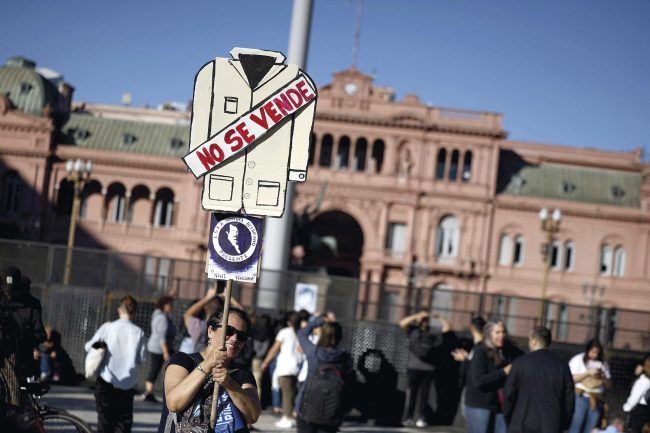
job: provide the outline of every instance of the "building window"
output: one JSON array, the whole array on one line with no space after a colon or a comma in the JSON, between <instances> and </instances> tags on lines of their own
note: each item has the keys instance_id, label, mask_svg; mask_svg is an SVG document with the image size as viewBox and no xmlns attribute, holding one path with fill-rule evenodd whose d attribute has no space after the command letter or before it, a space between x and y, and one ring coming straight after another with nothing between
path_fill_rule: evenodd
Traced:
<instances>
[{"instance_id":1,"label":"building window","mask_svg":"<svg viewBox=\"0 0 650 433\"><path fill-rule=\"evenodd\" d=\"M626 253L623 247L617 246L614 252L614 261L612 273L613 277L621 277L625 276L626 258Z\"/></svg>"},{"instance_id":2,"label":"building window","mask_svg":"<svg viewBox=\"0 0 650 433\"><path fill-rule=\"evenodd\" d=\"M182 148L184 144L182 140L178 138L172 138L170 141L170 145L171 149L175 149L174 150Z\"/></svg>"},{"instance_id":3,"label":"building window","mask_svg":"<svg viewBox=\"0 0 650 433\"><path fill-rule=\"evenodd\" d=\"M31 84L27 82L21 82L20 87L20 94L27 95L33 88L32 84Z\"/></svg>"},{"instance_id":4,"label":"building window","mask_svg":"<svg viewBox=\"0 0 650 433\"><path fill-rule=\"evenodd\" d=\"M384 155L384 151L385 145L383 140L378 139L373 142L371 157L374 162L374 168L376 173L380 173L383 165Z\"/></svg>"},{"instance_id":5,"label":"building window","mask_svg":"<svg viewBox=\"0 0 650 433\"><path fill-rule=\"evenodd\" d=\"M512 243L512 239L508 234L503 234L500 239L499 252L499 257L498 261L499 265L505 266L509 264L510 262Z\"/></svg>"},{"instance_id":6,"label":"building window","mask_svg":"<svg viewBox=\"0 0 650 433\"><path fill-rule=\"evenodd\" d=\"M340 169L347 169L349 160L350 150L350 140L348 136L343 136L339 139L339 143L337 153L336 163L335 168Z\"/></svg>"},{"instance_id":7,"label":"building window","mask_svg":"<svg viewBox=\"0 0 650 433\"><path fill-rule=\"evenodd\" d=\"M316 140L316 136L313 132L310 136L309 150L308 159L308 165L313 167L314 161L315 146Z\"/></svg>"},{"instance_id":8,"label":"building window","mask_svg":"<svg viewBox=\"0 0 650 433\"><path fill-rule=\"evenodd\" d=\"M444 179L444 175L446 162L446 150L445 148L441 148L438 152L436 166L435 179L440 180Z\"/></svg>"},{"instance_id":9,"label":"building window","mask_svg":"<svg viewBox=\"0 0 650 433\"><path fill-rule=\"evenodd\" d=\"M438 227L436 241L436 256L443 258L453 258L457 256L459 244L459 226L458 219L454 216L450 215L443 218L441 220Z\"/></svg>"},{"instance_id":10,"label":"building window","mask_svg":"<svg viewBox=\"0 0 650 433\"><path fill-rule=\"evenodd\" d=\"M574 267L575 255L575 249L574 245L572 241L568 241L565 243L564 266L565 271L572 271Z\"/></svg>"},{"instance_id":11,"label":"building window","mask_svg":"<svg viewBox=\"0 0 650 433\"><path fill-rule=\"evenodd\" d=\"M366 138L360 137L362 138L357 139L354 155L354 170L359 172L363 172L366 168L367 142Z\"/></svg>"},{"instance_id":12,"label":"building window","mask_svg":"<svg viewBox=\"0 0 650 433\"><path fill-rule=\"evenodd\" d=\"M520 235L515 237L513 253L513 265L518 266L522 266L524 259L524 237Z\"/></svg>"},{"instance_id":13,"label":"building window","mask_svg":"<svg viewBox=\"0 0 650 433\"><path fill-rule=\"evenodd\" d=\"M467 182L471 179L472 159L473 156L471 151L467 151L464 156L463 161L463 166L461 178L462 182Z\"/></svg>"},{"instance_id":14,"label":"building window","mask_svg":"<svg viewBox=\"0 0 650 433\"><path fill-rule=\"evenodd\" d=\"M620 201L624 198L625 194L625 192L620 186L616 186L616 185L611 187L611 192L612 198L616 201Z\"/></svg>"},{"instance_id":15,"label":"building window","mask_svg":"<svg viewBox=\"0 0 650 433\"><path fill-rule=\"evenodd\" d=\"M121 193L114 196L111 202L111 221L116 222L123 222L125 219L125 197L123 193Z\"/></svg>"},{"instance_id":16,"label":"building window","mask_svg":"<svg viewBox=\"0 0 650 433\"><path fill-rule=\"evenodd\" d=\"M22 184L22 180L17 175L11 174L6 177L6 180L3 197L4 197L4 204L3 209L8 213L16 213L20 211L21 206Z\"/></svg>"},{"instance_id":17,"label":"building window","mask_svg":"<svg viewBox=\"0 0 650 433\"><path fill-rule=\"evenodd\" d=\"M156 195L154 209L154 219L153 223L155 227L171 227L173 222L174 195L172 191L167 188L160 189Z\"/></svg>"},{"instance_id":18,"label":"building window","mask_svg":"<svg viewBox=\"0 0 650 433\"><path fill-rule=\"evenodd\" d=\"M612 262L613 256L612 249L609 245L605 244L601 246L600 265L600 275L607 276L611 275L612 269Z\"/></svg>"},{"instance_id":19,"label":"building window","mask_svg":"<svg viewBox=\"0 0 650 433\"><path fill-rule=\"evenodd\" d=\"M459 151L457 150L453 150L451 156L450 168L449 173L449 179L453 181L457 179L458 172L459 156Z\"/></svg>"},{"instance_id":20,"label":"building window","mask_svg":"<svg viewBox=\"0 0 650 433\"><path fill-rule=\"evenodd\" d=\"M563 181L562 184L562 192L565 194L572 194L576 189L577 188L575 184L571 182L567 181Z\"/></svg>"},{"instance_id":21,"label":"building window","mask_svg":"<svg viewBox=\"0 0 650 433\"><path fill-rule=\"evenodd\" d=\"M125 133L123 136L123 144L127 146L129 146L133 145L137 141L137 137L134 135L130 133Z\"/></svg>"},{"instance_id":22,"label":"building window","mask_svg":"<svg viewBox=\"0 0 650 433\"><path fill-rule=\"evenodd\" d=\"M553 241L550 246L549 253L549 264L551 269L559 269L561 265L561 245L559 241Z\"/></svg>"},{"instance_id":23,"label":"building window","mask_svg":"<svg viewBox=\"0 0 650 433\"><path fill-rule=\"evenodd\" d=\"M394 255L400 255L404 253L406 249L406 224L402 223L390 223L389 226L388 235L386 241L386 249Z\"/></svg>"},{"instance_id":24,"label":"building window","mask_svg":"<svg viewBox=\"0 0 650 433\"><path fill-rule=\"evenodd\" d=\"M322 167L330 167L332 158L333 138L330 134L326 134L323 138L321 145L321 149L319 159L319 165Z\"/></svg>"}]
</instances>

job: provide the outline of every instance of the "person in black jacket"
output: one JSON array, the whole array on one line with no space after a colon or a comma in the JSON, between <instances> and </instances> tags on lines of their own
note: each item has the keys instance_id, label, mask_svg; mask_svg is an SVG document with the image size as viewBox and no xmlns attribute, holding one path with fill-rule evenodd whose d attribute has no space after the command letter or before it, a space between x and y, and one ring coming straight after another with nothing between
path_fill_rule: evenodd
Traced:
<instances>
[{"instance_id":1,"label":"person in black jacket","mask_svg":"<svg viewBox=\"0 0 650 433\"><path fill-rule=\"evenodd\" d=\"M573 414L575 403L573 379L567 363L563 362L553 355L547 349L551 342L551 333L546 327L537 327L530 333L528 345L531 352L514 361L504 389L505 398L504 405L504 413L509 433L559 433L569 428Z\"/></svg>"},{"instance_id":2,"label":"person in black jacket","mask_svg":"<svg viewBox=\"0 0 650 433\"><path fill-rule=\"evenodd\" d=\"M502 411L500 394L512 367L511 363L517 357L524 353L507 340L507 335L504 323L500 321L489 321L483 329L484 337L482 342L475 346L470 364L471 381L467 384L465 400L465 405L468 433L506 433L506 426Z\"/></svg>"}]
</instances>

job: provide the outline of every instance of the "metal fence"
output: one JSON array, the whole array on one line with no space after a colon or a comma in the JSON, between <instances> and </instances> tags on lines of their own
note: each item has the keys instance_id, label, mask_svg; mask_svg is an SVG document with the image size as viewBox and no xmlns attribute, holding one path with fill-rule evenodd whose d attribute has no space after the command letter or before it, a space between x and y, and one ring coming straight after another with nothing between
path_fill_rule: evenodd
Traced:
<instances>
[{"instance_id":1,"label":"metal fence","mask_svg":"<svg viewBox=\"0 0 650 433\"><path fill-rule=\"evenodd\" d=\"M470 318L478 314L502 318L506 323L511 334L525 347L523 339L539 319L540 301L535 299L443 289L419 289L382 285L378 287L352 279L314 273L285 272L277 274L265 270L256 284L235 283L232 294L245 306L256 306L261 313L272 310L258 307L271 299L275 310L292 310L294 305L295 286L298 282L315 284L319 287L317 304L320 311L334 311L345 330L345 344L349 348L358 371L365 371L365 380L362 384L371 395L385 391L379 381L372 382L373 377L387 377L394 383L395 401L403 399L406 386L405 377L408 350L406 340L395 323L405 315L424 309L447 318L458 333L465 336ZM0 240L0 268L11 265L19 267L32 281L32 293L42 300L44 321L61 333L63 346L68 350L77 371L83 371L84 354L83 347L102 323L117 318L116 310L120 297L127 293L134 295L139 302L138 311L134 321L148 336L155 299L164 294L173 294L176 298L173 320L180 328L183 313L195 298L202 296L210 282L205 279L201 263L165 258L79 248L74 250L70 285L62 284L66 248L59 245ZM587 338L598 336L607 344L614 385L607 397L614 412L619 411L634 378L632 371L650 345L650 313L627 310L610 310L583 306L548 303L545 307L547 323L552 329L557 343L554 349L564 359L582 350L581 346ZM373 291L381 294L378 301L358 301ZM140 366L139 378L144 381L146 366ZM388 408L369 408L380 414Z\"/></svg>"}]
</instances>

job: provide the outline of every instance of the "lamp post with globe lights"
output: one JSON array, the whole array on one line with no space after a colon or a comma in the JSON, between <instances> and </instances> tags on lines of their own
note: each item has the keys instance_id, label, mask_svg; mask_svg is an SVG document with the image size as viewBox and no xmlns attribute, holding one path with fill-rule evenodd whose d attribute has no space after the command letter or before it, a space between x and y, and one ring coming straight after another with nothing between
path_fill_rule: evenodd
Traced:
<instances>
[{"instance_id":1,"label":"lamp post with globe lights","mask_svg":"<svg viewBox=\"0 0 650 433\"><path fill-rule=\"evenodd\" d=\"M89 180L92 172L93 165L91 160L82 161L80 158L75 160L68 160L66 164L67 178L73 185L73 200L70 221L66 256L63 280L64 285L69 284L71 272L72 260L72 255L74 246L76 227L80 209L81 197L84 187Z\"/></svg>"},{"instance_id":2,"label":"lamp post with globe lights","mask_svg":"<svg viewBox=\"0 0 650 433\"><path fill-rule=\"evenodd\" d=\"M539 212L539 218L541 222L541 227L545 234L545 242L542 246L541 251L544 264L544 273L542 283L540 310L540 325L545 326L546 306L546 298L548 281L551 265L551 254L554 235L559 231L562 218L562 214L560 209L556 208L551 212L544 206Z\"/></svg>"}]
</instances>

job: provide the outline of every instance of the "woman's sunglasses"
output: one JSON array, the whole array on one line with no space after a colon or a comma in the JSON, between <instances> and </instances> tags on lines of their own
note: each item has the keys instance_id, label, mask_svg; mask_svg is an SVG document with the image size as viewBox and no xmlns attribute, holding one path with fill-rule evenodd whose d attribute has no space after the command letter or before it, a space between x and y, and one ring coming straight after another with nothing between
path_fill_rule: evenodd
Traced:
<instances>
[{"instance_id":1,"label":"woman's sunglasses","mask_svg":"<svg viewBox=\"0 0 650 433\"><path fill-rule=\"evenodd\" d=\"M229 337L236 335L236 340L243 343L247 341L249 337L249 336L248 332L244 331L237 330L237 329L230 325L227 325L226 330L226 336ZM211 327L214 329L219 328L223 325L218 325Z\"/></svg>"}]
</instances>

